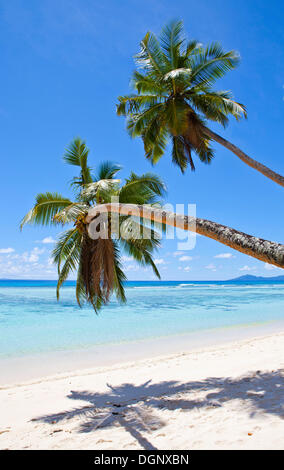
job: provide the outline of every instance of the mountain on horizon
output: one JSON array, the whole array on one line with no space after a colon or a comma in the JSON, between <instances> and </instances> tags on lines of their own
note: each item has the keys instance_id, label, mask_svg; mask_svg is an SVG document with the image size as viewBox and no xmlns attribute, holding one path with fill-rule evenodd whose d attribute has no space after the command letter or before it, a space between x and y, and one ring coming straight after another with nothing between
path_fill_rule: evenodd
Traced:
<instances>
[{"instance_id":1,"label":"mountain on horizon","mask_svg":"<svg viewBox=\"0 0 284 470\"><path fill-rule=\"evenodd\" d=\"M284 281L284 275L281 275L269 277L262 276L248 275L242 275L242 276L235 278L229 280L232 281L246 281L263 280L282 281Z\"/></svg>"}]
</instances>

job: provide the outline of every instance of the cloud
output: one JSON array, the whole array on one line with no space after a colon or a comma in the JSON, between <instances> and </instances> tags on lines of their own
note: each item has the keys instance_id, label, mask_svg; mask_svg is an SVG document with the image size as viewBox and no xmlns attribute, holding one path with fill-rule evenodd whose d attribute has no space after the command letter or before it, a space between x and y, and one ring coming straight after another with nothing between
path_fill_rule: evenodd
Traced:
<instances>
[{"instance_id":1,"label":"cloud","mask_svg":"<svg viewBox=\"0 0 284 470\"><path fill-rule=\"evenodd\" d=\"M178 267L178 270L182 270L187 272L191 270L191 267L190 266L180 267L182 266Z\"/></svg>"},{"instance_id":2,"label":"cloud","mask_svg":"<svg viewBox=\"0 0 284 470\"><path fill-rule=\"evenodd\" d=\"M124 269L126 272L131 271L138 271L139 269L139 267L135 265L129 265L124 268Z\"/></svg>"},{"instance_id":3,"label":"cloud","mask_svg":"<svg viewBox=\"0 0 284 470\"><path fill-rule=\"evenodd\" d=\"M156 258L155 260L154 258L154 263L158 265L165 264L166 264L165 260L162 258Z\"/></svg>"},{"instance_id":4,"label":"cloud","mask_svg":"<svg viewBox=\"0 0 284 470\"><path fill-rule=\"evenodd\" d=\"M257 269L254 267L250 267L246 265L244 266L240 268L239 267L239 271L251 271Z\"/></svg>"},{"instance_id":5,"label":"cloud","mask_svg":"<svg viewBox=\"0 0 284 470\"><path fill-rule=\"evenodd\" d=\"M39 241L37 241L38 243L47 244L52 244L56 242L55 238L54 240L50 235L49 237L45 237L43 240Z\"/></svg>"},{"instance_id":6,"label":"cloud","mask_svg":"<svg viewBox=\"0 0 284 470\"><path fill-rule=\"evenodd\" d=\"M3 248L1 249L0 250L0 254L9 254L14 252L15 250L12 248Z\"/></svg>"},{"instance_id":7,"label":"cloud","mask_svg":"<svg viewBox=\"0 0 284 470\"><path fill-rule=\"evenodd\" d=\"M44 247L43 249L36 247L31 251L27 251L23 253L16 253L8 254L4 261L0 262L0 277L4 277L20 279L55 279L57 276L57 272L56 268L52 266L51 259L40 259L41 256L45 251Z\"/></svg>"},{"instance_id":8,"label":"cloud","mask_svg":"<svg viewBox=\"0 0 284 470\"><path fill-rule=\"evenodd\" d=\"M45 248L40 248L36 247L31 251L30 252L26 251L20 255L16 253L12 255L8 255L11 260L17 260L17 263L35 263L39 260L39 256L45 252Z\"/></svg>"},{"instance_id":9,"label":"cloud","mask_svg":"<svg viewBox=\"0 0 284 470\"><path fill-rule=\"evenodd\" d=\"M186 253L183 251L176 251L171 254L175 257L180 256Z\"/></svg>"},{"instance_id":10,"label":"cloud","mask_svg":"<svg viewBox=\"0 0 284 470\"><path fill-rule=\"evenodd\" d=\"M185 261L189 261L193 259L191 256L183 256L179 258L179 261L184 262Z\"/></svg>"},{"instance_id":11,"label":"cloud","mask_svg":"<svg viewBox=\"0 0 284 470\"><path fill-rule=\"evenodd\" d=\"M142 267L136 264L132 264L123 268L124 271L127 272L148 272L149 270L149 268L147 267Z\"/></svg>"},{"instance_id":12,"label":"cloud","mask_svg":"<svg viewBox=\"0 0 284 470\"><path fill-rule=\"evenodd\" d=\"M215 255L214 258L220 258L225 259L234 258L235 256L233 254L229 253L220 253L222 254Z\"/></svg>"},{"instance_id":13,"label":"cloud","mask_svg":"<svg viewBox=\"0 0 284 470\"><path fill-rule=\"evenodd\" d=\"M26 260L31 263L35 263L36 262L39 260L39 254L40 256L43 252L44 254L45 249L40 249L37 247L35 247L30 253L27 257Z\"/></svg>"},{"instance_id":14,"label":"cloud","mask_svg":"<svg viewBox=\"0 0 284 470\"><path fill-rule=\"evenodd\" d=\"M212 264L210 264L206 266L204 267L209 270L216 271L216 266L215 265L211 263Z\"/></svg>"}]
</instances>

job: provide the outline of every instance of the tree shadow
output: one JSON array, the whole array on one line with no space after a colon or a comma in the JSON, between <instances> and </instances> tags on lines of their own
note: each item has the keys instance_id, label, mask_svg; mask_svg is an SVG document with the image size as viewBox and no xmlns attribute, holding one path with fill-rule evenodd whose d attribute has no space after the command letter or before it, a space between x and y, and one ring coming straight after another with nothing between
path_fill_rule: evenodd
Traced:
<instances>
[{"instance_id":1,"label":"tree shadow","mask_svg":"<svg viewBox=\"0 0 284 470\"><path fill-rule=\"evenodd\" d=\"M126 383L115 387L107 384L109 391L105 393L99 393L88 391L73 391L67 396L72 400L87 401L88 405L75 408L59 413L43 416L33 419L33 421L41 421L52 424L77 417L82 420L78 432L86 433L94 432L99 428L111 427L115 425L120 425L135 438L143 449L156 449L148 440L145 435L164 426L166 423L156 416L155 409L162 409L173 410L182 409L188 411L199 408L222 407L225 402L237 399L245 402L252 418L257 414L272 414L284 419L284 369L274 371L263 373L258 371L236 379L220 377L212 377L199 381L194 381L183 383L175 381L167 381L154 383L150 380L138 386L130 383ZM203 392L195 400L187 396L194 392Z\"/></svg>"}]
</instances>

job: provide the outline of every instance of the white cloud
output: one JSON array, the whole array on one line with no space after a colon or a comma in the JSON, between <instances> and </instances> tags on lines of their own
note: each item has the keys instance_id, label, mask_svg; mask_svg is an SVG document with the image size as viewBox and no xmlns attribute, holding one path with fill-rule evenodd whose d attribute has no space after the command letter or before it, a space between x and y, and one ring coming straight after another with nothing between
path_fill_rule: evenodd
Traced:
<instances>
[{"instance_id":1,"label":"white cloud","mask_svg":"<svg viewBox=\"0 0 284 470\"><path fill-rule=\"evenodd\" d=\"M3 254L9 254L15 251L13 248L2 248L1 250L0 248L0 253Z\"/></svg>"},{"instance_id":2,"label":"white cloud","mask_svg":"<svg viewBox=\"0 0 284 470\"><path fill-rule=\"evenodd\" d=\"M250 267L246 265L238 269L241 271L252 271L256 269L255 267Z\"/></svg>"},{"instance_id":3,"label":"white cloud","mask_svg":"<svg viewBox=\"0 0 284 470\"><path fill-rule=\"evenodd\" d=\"M193 259L191 256L183 256L179 258L179 261L184 262L185 261L189 261Z\"/></svg>"},{"instance_id":4,"label":"white cloud","mask_svg":"<svg viewBox=\"0 0 284 470\"><path fill-rule=\"evenodd\" d=\"M225 259L232 258L236 257L233 254L229 253L220 253L222 254L215 255L214 258L220 258Z\"/></svg>"},{"instance_id":5,"label":"white cloud","mask_svg":"<svg viewBox=\"0 0 284 470\"><path fill-rule=\"evenodd\" d=\"M178 270L182 270L187 272L191 270L191 268L192 267L188 266L183 267L179 266L178 269Z\"/></svg>"},{"instance_id":6,"label":"white cloud","mask_svg":"<svg viewBox=\"0 0 284 470\"><path fill-rule=\"evenodd\" d=\"M138 271L139 269L139 267L135 265L129 265L124 268L124 269L126 272L131 271Z\"/></svg>"},{"instance_id":7,"label":"white cloud","mask_svg":"<svg viewBox=\"0 0 284 470\"><path fill-rule=\"evenodd\" d=\"M183 255L185 252L183 251L176 251L174 252L173 253L174 258L175 257Z\"/></svg>"},{"instance_id":8,"label":"white cloud","mask_svg":"<svg viewBox=\"0 0 284 470\"><path fill-rule=\"evenodd\" d=\"M204 267L209 270L216 271L216 266L215 265L211 263L212 264L210 264L206 266Z\"/></svg>"},{"instance_id":9,"label":"white cloud","mask_svg":"<svg viewBox=\"0 0 284 470\"><path fill-rule=\"evenodd\" d=\"M35 263L39 260L39 256L45 252L45 249L43 248L41 249L37 247L35 247L31 252L25 251L24 253L20 254L14 253L16 254L10 255L9 254L9 258L13 260L17 260L17 263Z\"/></svg>"},{"instance_id":10,"label":"white cloud","mask_svg":"<svg viewBox=\"0 0 284 470\"><path fill-rule=\"evenodd\" d=\"M165 260L162 258L156 258L155 260L154 258L154 263L158 265L165 264Z\"/></svg>"},{"instance_id":11,"label":"white cloud","mask_svg":"<svg viewBox=\"0 0 284 470\"><path fill-rule=\"evenodd\" d=\"M45 249L40 249L37 247L36 247L30 252L31 253L27 255L26 260L30 263L34 263L38 261L39 260L39 256L43 253L44 253Z\"/></svg>"},{"instance_id":12,"label":"white cloud","mask_svg":"<svg viewBox=\"0 0 284 470\"><path fill-rule=\"evenodd\" d=\"M44 239L40 241L40 243L47 244L52 244L56 242L55 238L54 240L50 235L49 237L45 237Z\"/></svg>"},{"instance_id":13,"label":"white cloud","mask_svg":"<svg viewBox=\"0 0 284 470\"><path fill-rule=\"evenodd\" d=\"M55 279L57 276L57 271L55 267L51 266L51 259L43 260L39 260L40 256L45 250L41 250L37 248L29 252L25 252L21 254L14 254L8 255L4 262L0 262L0 277L4 277L20 279Z\"/></svg>"}]
</instances>

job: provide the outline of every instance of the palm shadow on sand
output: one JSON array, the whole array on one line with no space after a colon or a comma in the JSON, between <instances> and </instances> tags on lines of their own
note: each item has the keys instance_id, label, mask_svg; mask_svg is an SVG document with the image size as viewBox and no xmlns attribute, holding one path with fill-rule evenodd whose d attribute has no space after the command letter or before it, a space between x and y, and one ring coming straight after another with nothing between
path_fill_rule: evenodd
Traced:
<instances>
[{"instance_id":1,"label":"palm shadow on sand","mask_svg":"<svg viewBox=\"0 0 284 470\"><path fill-rule=\"evenodd\" d=\"M77 432L85 433L96 432L97 428L110 427L120 425L134 437L143 449L156 449L143 434L162 428L165 424L155 413L155 409L180 410L188 411L206 407L222 407L225 402L237 399L245 402L252 418L257 414L272 414L284 419L284 369L265 373L257 372L237 379L213 377L202 380L183 383L175 381L167 381L154 383L150 380L138 386L128 383L113 387L108 384L109 391L105 393L98 393L90 391L73 391L67 396L72 400L85 401L89 404L58 413L37 417L32 421L41 421L52 424L77 417L82 421ZM192 392L202 392L202 399L187 399L186 395Z\"/></svg>"}]
</instances>

